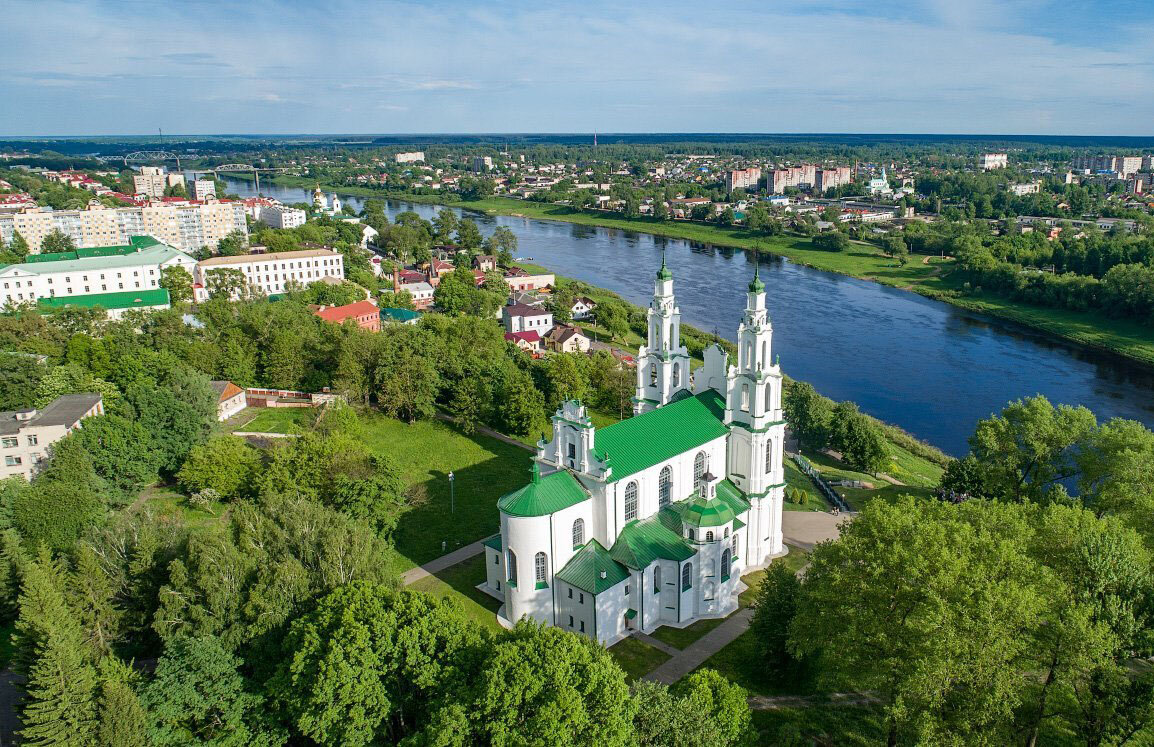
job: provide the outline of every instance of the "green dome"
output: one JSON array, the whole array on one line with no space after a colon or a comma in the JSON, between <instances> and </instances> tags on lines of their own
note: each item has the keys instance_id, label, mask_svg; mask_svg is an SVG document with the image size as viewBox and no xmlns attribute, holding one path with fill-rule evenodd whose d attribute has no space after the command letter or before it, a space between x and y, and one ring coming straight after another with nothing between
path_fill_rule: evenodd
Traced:
<instances>
[{"instance_id":1,"label":"green dome","mask_svg":"<svg viewBox=\"0 0 1154 747\"><path fill-rule=\"evenodd\" d=\"M689 526L700 527L713 527L727 524L735 520L735 514L728 504L716 498L707 499L699 495L690 502L681 515L682 522Z\"/></svg>"},{"instance_id":2,"label":"green dome","mask_svg":"<svg viewBox=\"0 0 1154 747\"><path fill-rule=\"evenodd\" d=\"M759 266L755 263L755 271L754 278L748 286L751 293L764 293L765 287L759 277Z\"/></svg>"},{"instance_id":3,"label":"green dome","mask_svg":"<svg viewBox=\"0 0 1154 747\"><path fill-rule=\"evenodd\" d=\"M657 273L656 277L660 280L672 280L672 272L666 267L665 255L663 251L662 263L661 267Z\"/></svg>"}]
</instances>

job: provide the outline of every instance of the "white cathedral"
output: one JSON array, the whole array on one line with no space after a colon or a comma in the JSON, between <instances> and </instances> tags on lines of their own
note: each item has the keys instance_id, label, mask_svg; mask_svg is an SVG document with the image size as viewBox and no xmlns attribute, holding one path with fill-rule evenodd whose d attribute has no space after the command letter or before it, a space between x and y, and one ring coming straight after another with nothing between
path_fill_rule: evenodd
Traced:
<instances>
[{"instance_id":1,"label":"white cathedral","mask_svg":"<svg viewBox=\"0 0 1154 747\"><path fill-rule=\"evenodd\" d=\"M782 373L770 360L772 329L766 310L765 288L755 271L739 333L736 366L718 344L704 352L704 366L690 377L690 356L680 338L680 314L674 298L672 274L662 262L648 314L648 344L639 349L634 417L596 431L580 401L567 401L552 418L553 438L538 442L529 485L499 498L500 533L485 540L486 580L480 587L503 602L497 617L504 626L526 617L589 636L609 646L637 629L648 633L663 625L683 627L701 619L723 617L737 609L742 574L763 566L783 552L781 525L784 491L783 458Z\"/></svg>"}]
</instances>

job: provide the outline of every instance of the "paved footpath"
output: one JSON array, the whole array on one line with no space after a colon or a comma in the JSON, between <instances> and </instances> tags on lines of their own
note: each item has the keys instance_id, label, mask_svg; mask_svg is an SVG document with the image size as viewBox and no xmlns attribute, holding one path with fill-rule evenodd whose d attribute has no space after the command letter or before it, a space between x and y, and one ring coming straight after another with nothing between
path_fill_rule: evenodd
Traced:
<instances>
[{"instance_id":1,"label":"paved footpath","mask_svg":"<svg viewBox=\"0 0 1154 747\"><path fill-rule=\"evenodd\" d=\"M481 541L477 541L403 573L401 577L402 585L410 585L424 578L428 577L466 560L482 552L484 547Z\"/></svg>"},{"instance_id":2,"label":"paved footpath","mask_svg":"<svg viewBox=\"0 0 1154 747\"><path fill-rule=\"evenodd\" d=\"M752 610L746 608L734 613L718 626L664 663L644 676L645 679L670 685L676 682L699 667L708 659L734 640L748 629L752 616Z\"/></svg>"}]
</instances>

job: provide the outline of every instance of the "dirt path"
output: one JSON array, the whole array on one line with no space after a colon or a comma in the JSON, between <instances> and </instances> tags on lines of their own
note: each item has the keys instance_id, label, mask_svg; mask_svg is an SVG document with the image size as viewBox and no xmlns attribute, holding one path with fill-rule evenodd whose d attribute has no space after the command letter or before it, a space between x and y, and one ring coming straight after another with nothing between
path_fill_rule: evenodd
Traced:
<instances>
[{"instance_id":1,"label":"dirt path","mask_svg":"<svg viewBox=\"0 0 1154 747\"><path fill-rule=\"evenodd\" d=\"M877 696L866 693L833 693L824 695L802 696L785 695L781 696L752 696L748 698L749 707L754 710L773 710L787 708L796 709L819 705L846 706L867 706L880 704L880 700Z\"/></svg>"}]
</instances>

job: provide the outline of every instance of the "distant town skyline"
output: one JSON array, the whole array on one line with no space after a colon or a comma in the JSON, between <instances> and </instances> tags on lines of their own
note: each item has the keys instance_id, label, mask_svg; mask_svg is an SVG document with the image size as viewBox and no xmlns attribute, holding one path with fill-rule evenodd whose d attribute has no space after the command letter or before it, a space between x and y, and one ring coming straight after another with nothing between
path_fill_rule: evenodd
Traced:
<instances>
[{"instance_id":1,"label":"distant town skyline","mask_svg":"<svg viewBox=\"0 0 1154 747\"><path fill-rule=\"evenodd\" d=\"M1090 135L1151 135L1154 129L1154 47L1148 44L1154 25L1146 0L1077 4L1038 0L942 0L873 3L833 0L789 4L737 3L711 9L680 1L628 8L601 2L476 5L460 2L221 2L0 1L7 39L0 53L0 135L81 135L218 133L735 132L1010 133Z\"/></svg>"}]
</instances>

